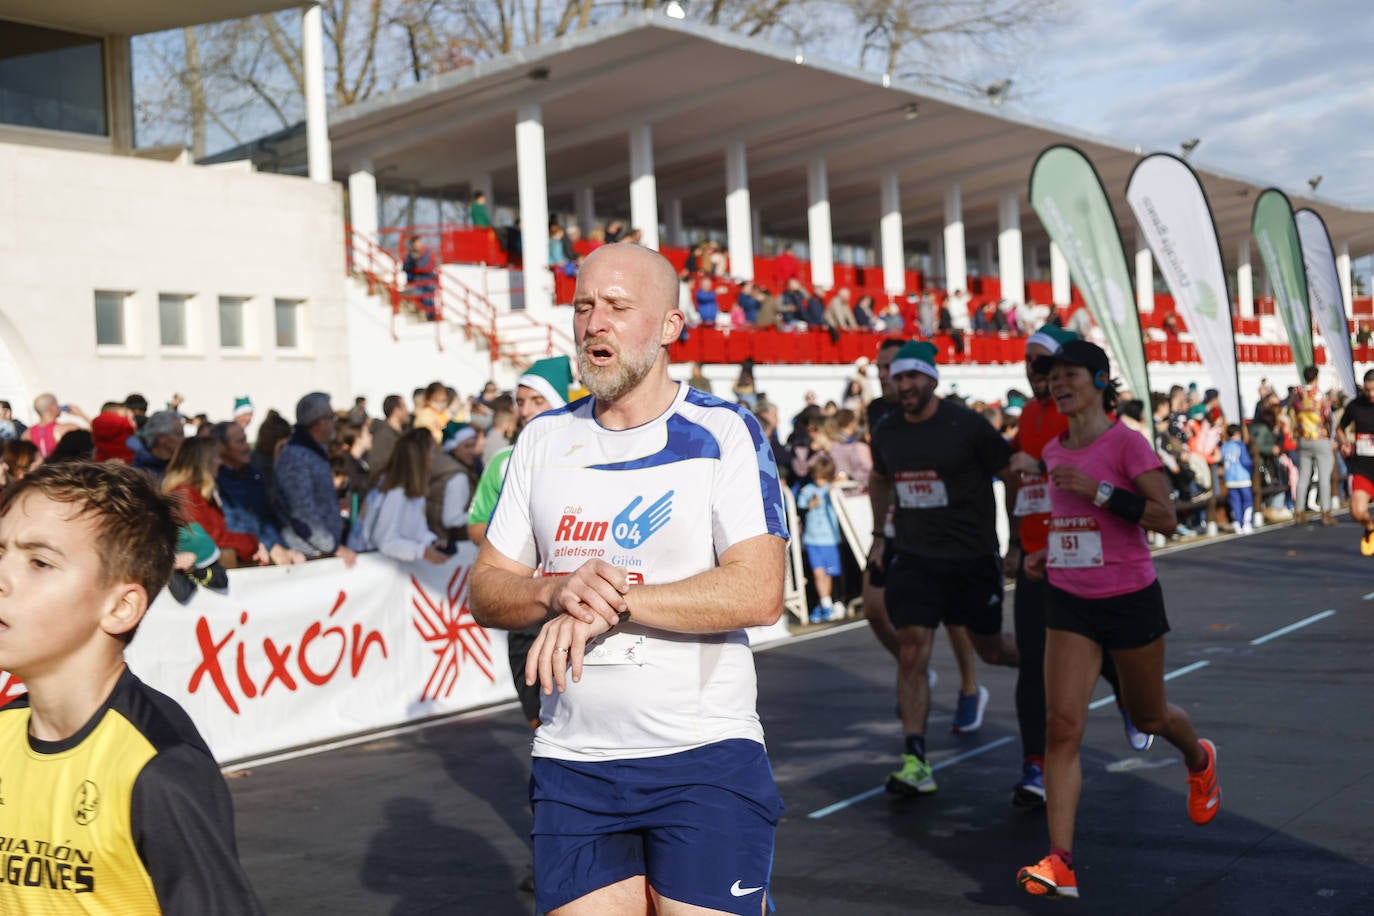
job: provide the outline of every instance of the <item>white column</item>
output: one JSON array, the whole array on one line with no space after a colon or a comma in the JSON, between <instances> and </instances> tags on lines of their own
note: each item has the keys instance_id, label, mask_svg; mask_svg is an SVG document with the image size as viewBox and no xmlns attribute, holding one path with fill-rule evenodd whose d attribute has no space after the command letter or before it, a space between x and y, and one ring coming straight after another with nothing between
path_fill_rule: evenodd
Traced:
<instances>
[{"instance_id":1,"label":"white column","mask_svg":"<svg viewBox=\"0 0 1374 916\"><path fill-rule=\"evenodd\" d=\"M1352 314L1352 286L1351 261L1348 242L1340 245L1336 260L1337 271L1340 281L1345 313L1348 316Z\"/></svg>"},{"instance_id":2,"label":"white column","mask_svg":"<svg viewBox=\"0 0 1374 916\"><path fill-rule=\"evenodd\" d=\"M726 182L726 211L727 249L730 274L741 279L754 280L753 265L752 212L747 174L746 150L744 142L732 142L725 148Z\"/></svg>"},{"instance_id":3,"label":"white column","mask_svg":"<svg viewBox=\"0 0 1374 916\"><path fill-rule=\"evenodd\" d=\"M549 225L544 133L540 105L525 105L518 109L516 127L517 176L523 258L524 305L527 311L532 313L549 312L553 305L552 275L548 265Z\"/></svg>"},{"instance_id":4,"label":"white column","mask_svg":"<svg viewBox=\"0 0 1374 916\"><path fill-rule=\"evenodd\" d=\"M673 198L668 201L666 226L667 232L667 244L676 247L685 246L685 232L683 223L682 202L680 198Z\"/></svg>"},{"instance_id":5,"label":"white column","mask_svg":"<svg viewBox=\"0 0 1374 916\"><path fill-rule=\"evenodd\" d=\"M1154 269L1152 252L1144 235L1137 230L1136 239L1135 264L1136 293L1138 310L1141 315L1152 313L1154 309Z\"/></svg>"},{"instance_id":6,"label":"white column","mask_svg":"<svg viewBox=\"0 0 1374 916\"><path fill-rule=\"evenodd\" d=\"M373 171L373 163L369 160L364 160L349 174L348 181L350 222L354 230L375 241L378 228L378 206L376 180Z\"/></svg>"},{"instance_id":7,"label":"white column","mask_svg":"<svg viewBox=\"0 0 1374 916\"><path fill-rule=\"evenodd\" d=\"M631 128L629 132L630 176L630 214L631 227L641 232L641 245L656 251L660 246L656 180L654 168L652 134L651 125L643 124Z\"/></svg>"},{"instance_id":8,"label":"white column","mask_svg":"<svg viewBox=\"0 0 1374 916\"><path fill-rule=\"evenodd\" d=\"M834 288L834 261L827 167L826 161L822 158L809 160L807 181L808 197L808 224L812 284L829 288Z\"/></svg>"},{"instance_id":9,"label":"white column","mask_svg":"<svg viewBox=\"0 0 1374 916\"><path fill-rule=\"evenodd\" d=\"M896 171L890 170L882 175L880 191L881 216L879 229L881 258L885 292L891 295L900 295L906 292L905 262L903 232L903 221L900 205L899 180Z\"/></svg>"},{"instance_id":10,"label":"white column","mask_svg":"<svg viewBox=\"0 0 1374 916\"><path fill-rule=\"evenodd\" d=\"M1255 314L1255 302L1249 237L1239 242L1237 261L1237 294L1239 317L1244 318L1253 318Z\"/></svg>"},{"instance_id":11,"label":"white column","mask_svg":"<svg viewBox=\"0 0 1374 916\"><path fill-rule=\"evenodd\" d=\"M1023 243L1019 219L1019 200L1015 194L1004 197L999 203L999 220L998 251L1001 297L1017 303L1025 302L1025 273L1023 255Z\"/></svg>"},{"instance_id":12,"label":"white column","mask_svg":"<svg viewBox=\"0 0 1374 916\"><path fill-rule=\"evenodd\" d=\"M943 240L946 288L949 293L968 290L965 235L962 214L961 192L958 185L952 185L945 192L945 222Z\"/></svg>"},{"instance_id":13,"label":"white column","mask_svg":"<svg viewBox=\"0 0 1374 916\"><path fill-rule=\"evenodd\" d=\"M311 180L324 183L332 182L332 168L330 144L328 133L321 9L319 3L311 3L302 10L302 62L305 86L307 147L308 153L308 175Z\"/></svg>"},{"instance_id":14,"label":"white column","mask_svg":"<svg viewBox=\"0 0 1374 916\"><path fill-rule=\"evenodd\" d=\"M1050 241L1050 258L1052 301L1053 305L1060 307L1069 305L1071 300L1071 294L1070 273L1068 263L1066 259L1055 242Z\"/></svg>"},{"instance_id":15,"label":"white column","mask_svg":"<svg viewBox=\"0 0 1374 916\"><path fill-rule=\"evenodd\" d=\"M574 197L575 212L578 226L584 239L588 237L595 225L596 218L595 201L595 190L591 187L583 187L576 190Z\"/></svg>"}]
</instances>

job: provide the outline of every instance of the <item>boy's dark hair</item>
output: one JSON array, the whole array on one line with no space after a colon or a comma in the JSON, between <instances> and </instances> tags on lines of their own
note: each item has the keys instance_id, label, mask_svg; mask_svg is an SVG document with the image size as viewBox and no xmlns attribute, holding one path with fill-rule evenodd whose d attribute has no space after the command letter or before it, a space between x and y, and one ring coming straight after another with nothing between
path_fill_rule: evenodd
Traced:
<instances>
[{"instance_id":1,"label":"boy's dark hair","mask_svg":"<svg viewBox=\"0 0 1374 916\"><path fill-rule=\"evenodd\" d=\"M137 413L146 413L148 407L148 403L145 397L140 394L132 393L125 398L124 406Z\"/></svg>"},{"instance_id":2,"label":"boy's dark hair","mask_svg":"<svg viewBox=\"0 0 1374 916\"><path fill-rule=\"evenodd\" d=\"M1227 434L1228 438L1239 436L1241 435L1242 431L1241 427L1237 424L1231 424L1227 426Z\"/></svg>"},{"instance_id":3,"label":"boy's dark hair","mask_svg":"<svg viewBox=\"0 0 1374 916\"><path fill-rule=\"evenodd\" d=\"M179 505L174 498L159 492L151 477L143 472L118 462L69 461L53 464L46 463L8 486L0 510L1 519L14 509L25 495L32 494L77 508L75 517L89 517L95 525L94 547L99 557L103 586L119 582L137 583L144 588L150 605L171 577L179 524ZM132 630L121 637L126 643L134 637Z\"/></svg>"},{"instance_id":4,"label":"boy's dark hair","mask_svg":"<svg viewBox=\"0 0 1374 916\"><path fill-rule=\"evenodd\" d=\"M401 396L393 394L387 396L383 402L382 416L384 420L390 417L393 412L400 407L404 406L404 402Z\"/></svg>"},{"instance_id":5,"label":"boy's dark hair","mask_svg":"<svg viewBox=\"0 0 1374 916\"><path fill-rule=\"evenodd\" d=\"M1319 372L1318 368L1315 366L1307 366L1303 371L1302 375L1304 382L1309 383L1309 384L1317 379Z\"/></svg>"}]
</instances>

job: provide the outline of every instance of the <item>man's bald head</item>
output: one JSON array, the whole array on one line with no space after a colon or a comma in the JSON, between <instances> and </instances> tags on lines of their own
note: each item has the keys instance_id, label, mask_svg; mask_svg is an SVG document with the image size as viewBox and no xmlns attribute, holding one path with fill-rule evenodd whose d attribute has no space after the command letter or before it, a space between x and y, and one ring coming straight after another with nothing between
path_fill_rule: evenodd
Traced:
<instances>
[{"instance_id":1,"label":"man's bald head","mask_svg":"<svg viewBox=\"0 0 1374 916\"><path fill-rule=\"evenodd\" d=\"M614 273L619 273L629 284L628 288L645 304L656 303L661 305L664 314L677 308L679 279L677 272L670 261L656 251L634 244L615 243L600 246L585 259L579 271L578 286L582 286L584 278L599 285Z\"/></svg>"}]
</instances>

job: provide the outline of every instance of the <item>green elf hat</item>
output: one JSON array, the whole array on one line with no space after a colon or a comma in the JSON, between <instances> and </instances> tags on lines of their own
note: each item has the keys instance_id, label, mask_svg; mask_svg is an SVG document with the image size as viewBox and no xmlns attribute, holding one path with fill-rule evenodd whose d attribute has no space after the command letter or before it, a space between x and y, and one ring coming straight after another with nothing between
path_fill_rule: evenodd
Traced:
<instances>
[{"instance_id":1,"label":"green elf hat","mask_svg":"<svg viewBox=\"0 0 1374 916\"><path fill-rule=\"evenodd\" d=\"M194 566L198 569L202 569L211 565L220 558L220 550L210 536L200 524L193 522L178 529L177 552L192 552L195 556Z\"/></svg>"},{"instance_id":2,"label":"green elf hat","mask_svg":"<svg viewBox=\"0 0 1374 916\"><path fill-rule=\"evenodd\" d=\"M442 447L445 452L450 451L467 440L476 437L478 431L469 424L455 421L451 421L443 428L442 441Z\"/></svg>"},{"instance_id":3,"label":"green elf hat","mask_svg":"<svg viewBox=\"0 0 1374 916\"><path fill-rule=\"evenodd\" d=\"M518 380L517 385L527 387L538 392L554 407L562 407L568 403L568 393L572 383L572 374L570 358L565 355L542 359L532 364Z\"/></svg>"},{"instance_id":4,"label":"green elf hat","mask_svg":"<svg viewBox=\"0 0 1374 916\"><path fill-rule=\"evenodd\" d=\"M1047 323L1040 328L1027 338L1026 344L1027 348L1034 344L1038 344L1046 349L1052 354L1057 352L1063 344L1079 338L1077 334L1052 323Z\"/></svg>"},{"instance_id":5,"label":"green elf hat","mask_svg":"<svg viewBox=\"0 0 1374 916\"><path fill-rule=\"evenodd\" d=\"M917 371L927 375L938 381L939 373L936 364L938 350L935 345L927 341L912 341L905 344L896 354L890 366L890 375L894 377L904 372Z\"/></svg>"}]
</instances>

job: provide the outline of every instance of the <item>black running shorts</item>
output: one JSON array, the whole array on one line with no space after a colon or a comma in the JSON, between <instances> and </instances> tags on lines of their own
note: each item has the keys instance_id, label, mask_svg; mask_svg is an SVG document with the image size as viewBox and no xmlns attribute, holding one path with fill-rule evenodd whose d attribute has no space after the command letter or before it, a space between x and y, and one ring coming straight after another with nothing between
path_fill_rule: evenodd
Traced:
<instances>
[{"instance_id":1,"label":"black running shorts","mask_svg":"<svg viewBox=\"0 0 1374 916\"><path fill-rule=\"evenodd\" d=\"M1161 587L1157 579L1148 586L1135 592L1103 598L1085 598L1074 595L1051 584L1047 585L1046 628L1073 632L1089 638L1108 650L1126 650L1144 647L1164 636L1169 630Z\"/></svg>"},{"instance_id":2,"label":"black running shorts","mask_svg":"<svg viewBox=\"0 0 1374 916\"><path fill-rule=\"evenodd\" d=\"M901 552L894 554L886 571L885 602L894 628L918 626L936 629L942 622L948 626L964 626L977 634L996 634L1002 631L1002 606L1004 583L1001 561L995 554L974 558L929 558Z\"/></svg>"},{"instance_id":3,"label":"black running shorts","mask_svg":"<svg viewBox=\"0 0 1374 916\"><path fill-rule=\"evenodd\" d=\"M866 568L869 583L873 588L884 589L887 581L887 570L891 563L896 551L891 538L885 538L883 547L881 567L870 563Z\"/></svg>"}]
</instances>

